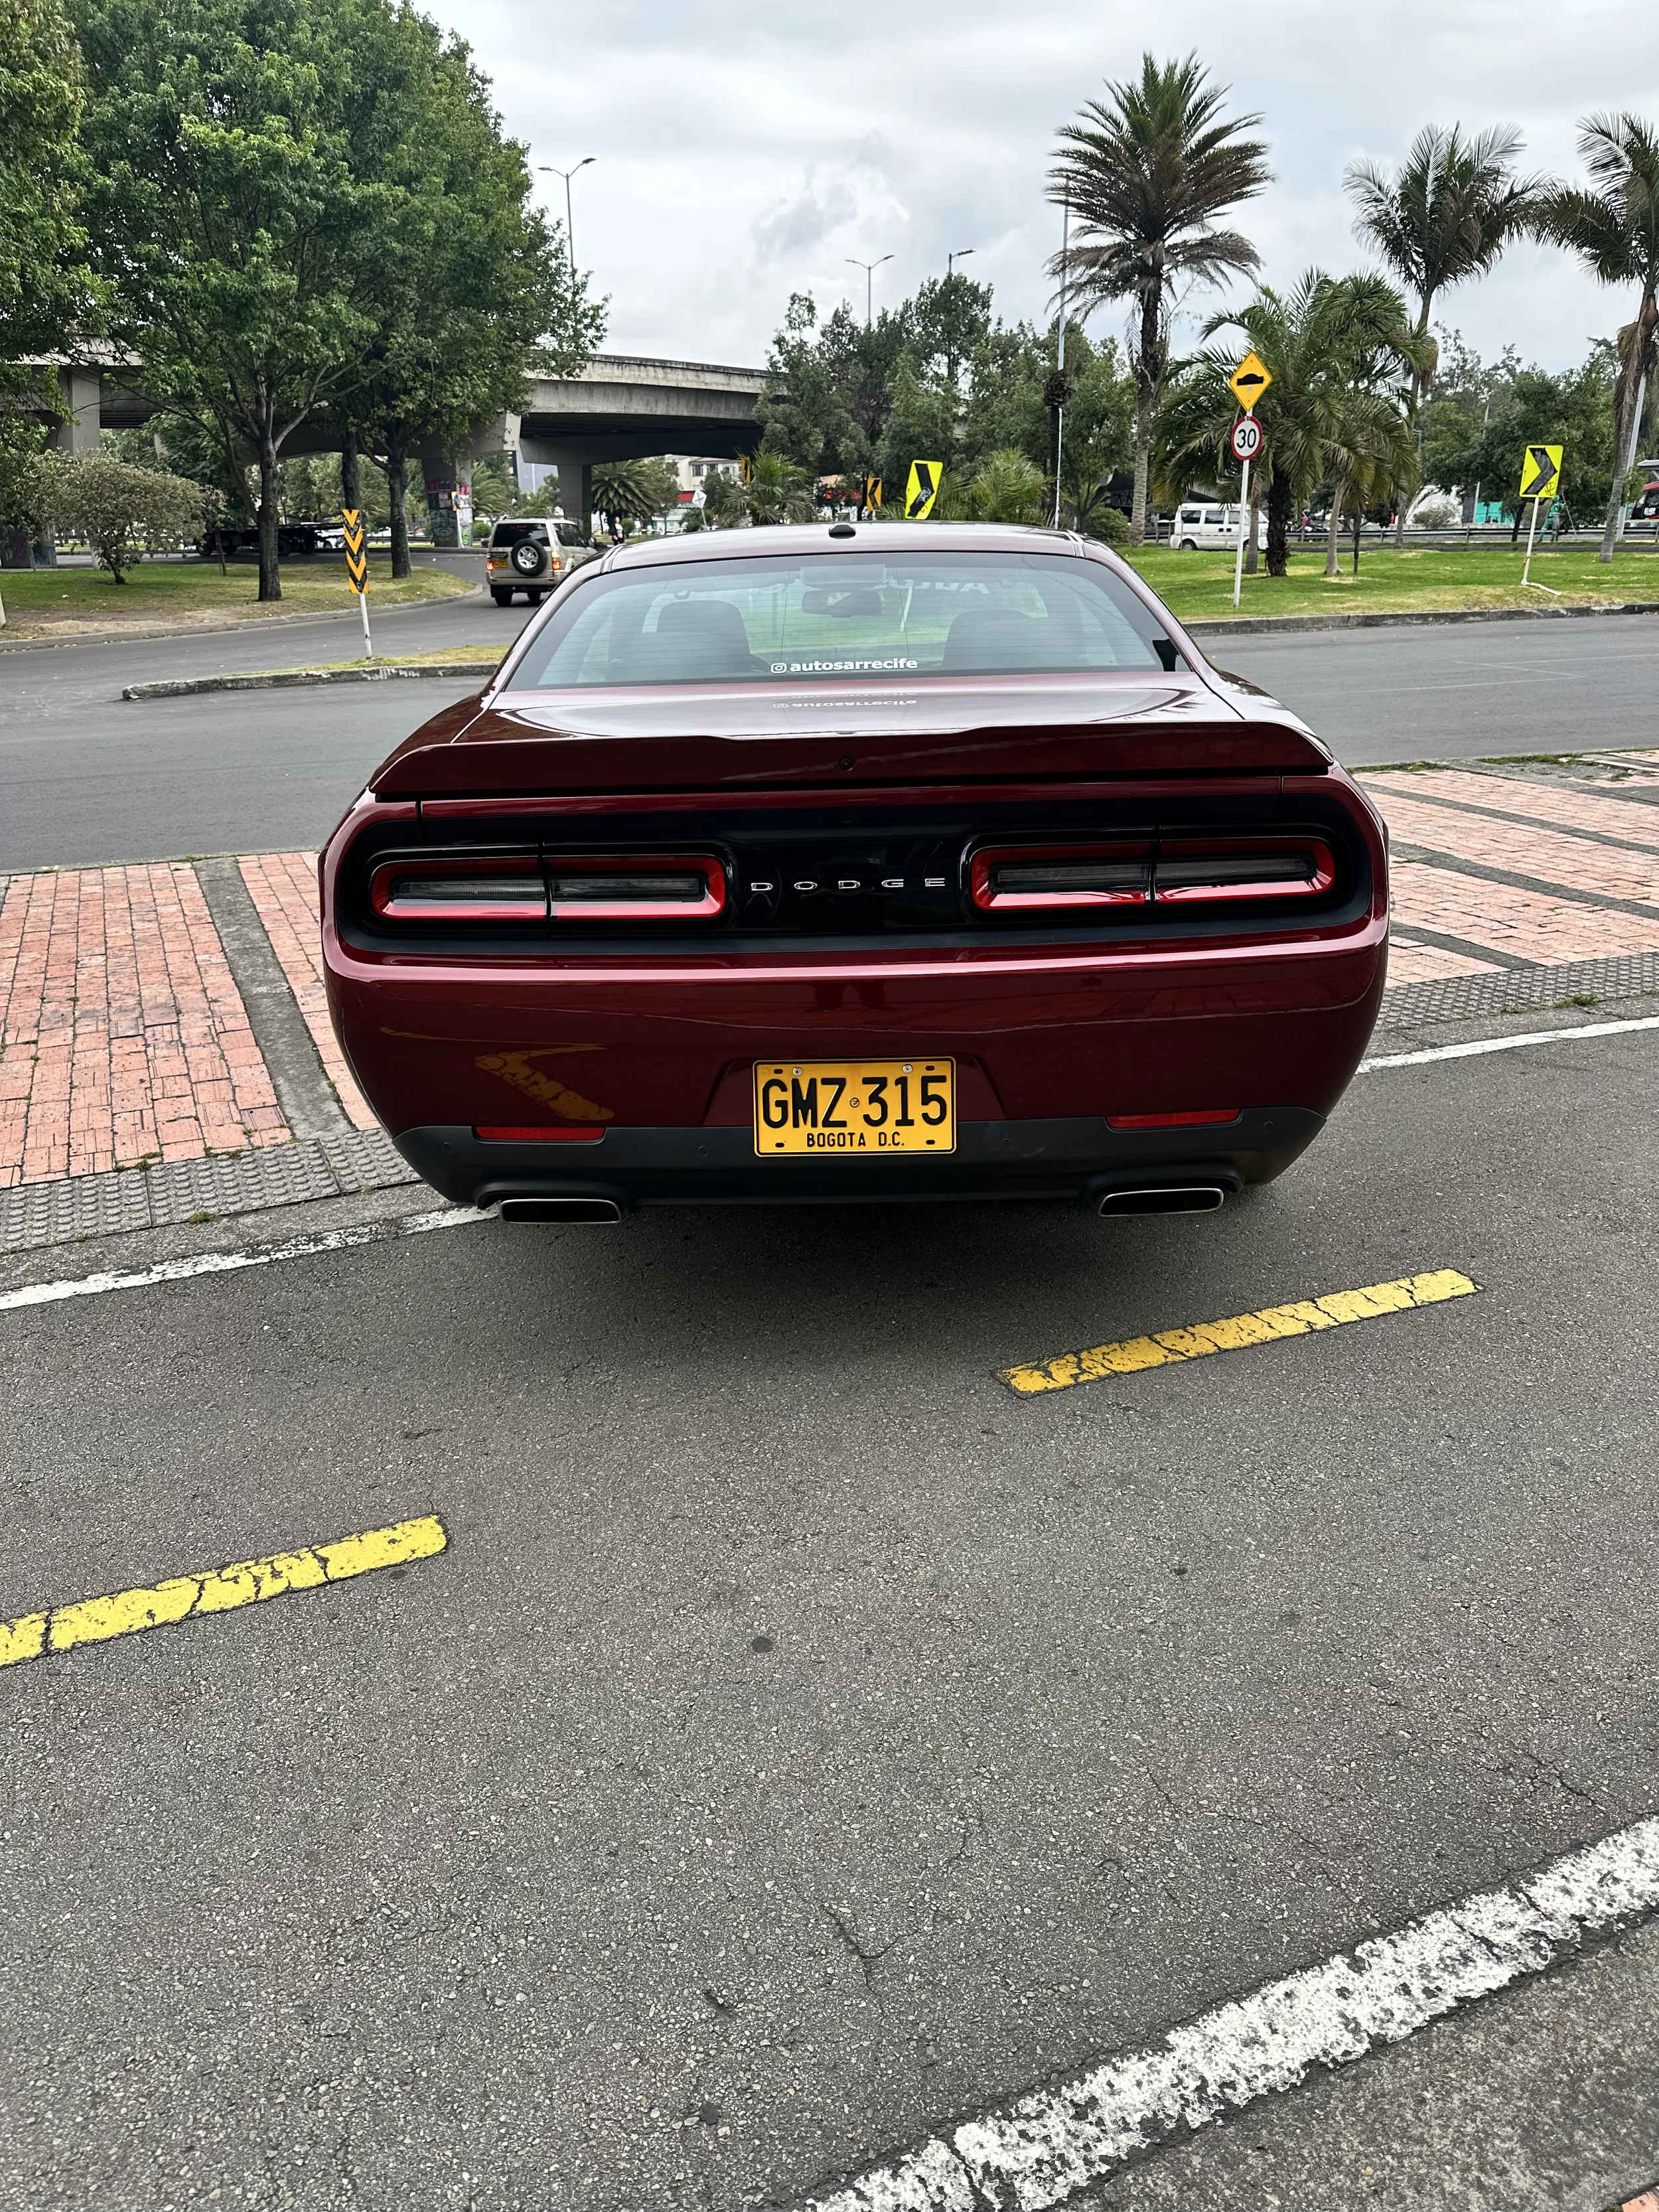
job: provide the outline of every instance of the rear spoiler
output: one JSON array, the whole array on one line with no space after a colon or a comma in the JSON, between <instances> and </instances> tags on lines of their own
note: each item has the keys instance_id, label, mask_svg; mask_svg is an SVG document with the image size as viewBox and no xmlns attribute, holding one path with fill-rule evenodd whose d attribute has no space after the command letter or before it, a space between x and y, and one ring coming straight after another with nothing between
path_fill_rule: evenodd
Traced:
<instances>
[{"instance_id":1,"label":"rear spoiler","mask_svg":"<svg viewBox=\"0 0 1659 2212\"><path fill-rule=\"evenodd\" d=\"M625 738L569 735L413 744L393 755L368 784L379 799L514 796L579 793L711 792L804 786L1032 781L1174 775L1304 775L1327 772L1331 756L1296 725L1266 719L1226 721L1048 727L765 738L692 736Z\"/></svg>"}]
</instances>

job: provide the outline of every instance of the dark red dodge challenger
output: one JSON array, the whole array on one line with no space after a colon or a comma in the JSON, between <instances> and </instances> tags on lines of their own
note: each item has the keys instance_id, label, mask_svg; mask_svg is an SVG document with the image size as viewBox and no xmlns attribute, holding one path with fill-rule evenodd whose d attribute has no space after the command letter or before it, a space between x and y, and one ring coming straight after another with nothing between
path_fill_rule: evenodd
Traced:
<instances>
[{"instance_id":1,"label":"dark red dodge challenger","mask_svg":"<svg viewBox=\"0 0 1659 2212\"><path fill-rule=\"evenodd\" d=\"M839 524L714 533L632 545L575 572L530 623L483 692L435 716L387 759L322 855L325 947L332 1016L356 1079L408 1161L448 1197L527 1219L611 1220L638 1204L1057 1196L1121 1212L1205 1209L1283 1170L1315 1138L1360 1060L1384 986L1389 915L1384 832L1369 802L1301 722L1264 695L1215 671L1137 576L1099 544L1064 533L984 526Z\"/></svg>"}]
</instances>

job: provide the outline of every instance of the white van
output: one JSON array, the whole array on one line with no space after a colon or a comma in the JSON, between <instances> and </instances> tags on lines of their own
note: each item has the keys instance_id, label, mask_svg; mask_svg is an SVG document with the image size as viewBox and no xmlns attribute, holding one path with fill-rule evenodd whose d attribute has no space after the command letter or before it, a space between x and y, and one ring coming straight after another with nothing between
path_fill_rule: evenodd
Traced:
<instances>
[{"instance_id":1,"label":"white van","mask_svg":"<svg viewBox=\"0 0 1659 2212\"><path fill-rule=\"evenodd\" d=\"M1187 502L1178 508L1171 531L1170 544L1178 550L1231 550L1238 545L1241 526L1241 510L1237 505L1207 502ZM1258 546L1265 549L1267 539L1267 518L1264 512L1258 520Z\"/></svg>"}]
</instances>

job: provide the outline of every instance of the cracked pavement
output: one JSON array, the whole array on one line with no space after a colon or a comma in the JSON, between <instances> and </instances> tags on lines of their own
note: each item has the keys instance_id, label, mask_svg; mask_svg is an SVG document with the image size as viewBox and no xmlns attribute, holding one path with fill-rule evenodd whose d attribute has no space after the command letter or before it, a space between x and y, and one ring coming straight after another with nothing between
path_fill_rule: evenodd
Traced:
<instances>
[{"instance_id":1,"label":"cracked pavement","mask_svg":"<svg viewBox=\"0 0 1659 2212\"><path fill-rule=\"evenodd\" d=\"M0 1618L438 1511L450 1549L416 1565L7 1671L0 1970L17 1993L1 2027L0 2202L114 2212L206 2204L729 2212L791 2197L1030 2084L1653 1809L1659 1694L1646 1654L1659 1541L1652 1517L1652 1031L1368 1076L1302 1164L1218 1217L1113 1222L1042 1206L648 1212L610 1232L477 1226L0 1317L9 1379L0 1458L9 1511ZM1012 1360L1441 1267L1467 1268L1480 1296L1024 1401L996 1379Z\"/></svg>"}]
</instances>

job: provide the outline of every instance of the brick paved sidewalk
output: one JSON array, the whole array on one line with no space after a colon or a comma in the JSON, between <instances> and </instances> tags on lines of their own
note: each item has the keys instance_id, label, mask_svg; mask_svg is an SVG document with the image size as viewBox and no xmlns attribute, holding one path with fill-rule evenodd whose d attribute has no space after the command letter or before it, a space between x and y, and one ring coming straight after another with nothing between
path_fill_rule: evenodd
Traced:
<instances>
[{"instance_id":1,"label":"brick paved sidewalk","mask_svg":"<svg viewBox=\"0 0 1659 2212\"><path fill-rule=\"evenodd\" d=\"M185 864L157 864L12 878L0 902L0 1187L282 1144L290 1137L193 870Z\"/></svg>"},{"instance_id":2,"label":"brick paved sidewalk","mask_svg":"<svg viewBox=\"0 0 1659 2212\"><path fill-rule=\"evenodd\" d=\"M291 1138L193 867L176 863L15 876L0 896L0 1190L160 1162L192 1161L285 1145ZM1504 769L1387 771L1363 779L1387 815L1398 845L1390 988L1497 973L1516 961L1547 967L1659 951L1659 779L1650 768L1619 783L1534 772L1519 763ZM240 872L345 1116L362 1132L377 1126L331 1033L321 977L314 855L304 852L242 855Z\"/></svg>"}]
</instances>

